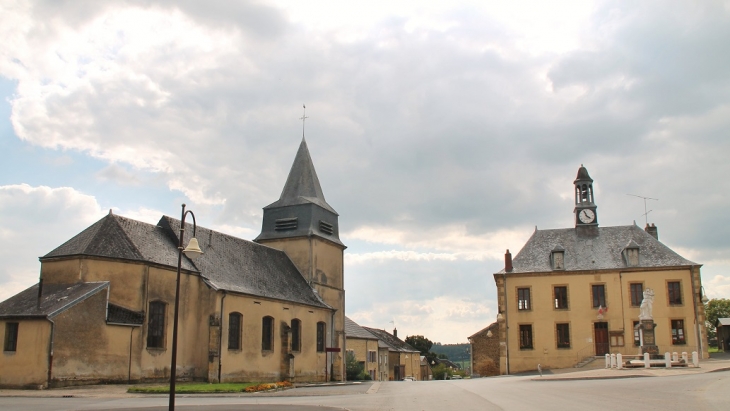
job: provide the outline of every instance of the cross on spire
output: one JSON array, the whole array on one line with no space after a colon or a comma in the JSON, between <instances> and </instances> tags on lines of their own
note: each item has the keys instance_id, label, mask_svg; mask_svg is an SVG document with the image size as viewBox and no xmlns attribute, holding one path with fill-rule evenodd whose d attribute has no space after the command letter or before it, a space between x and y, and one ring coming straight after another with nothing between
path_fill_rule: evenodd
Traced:
<instances>
[{"instance_id":1,"label":"cross on spire","mask_svg":"<svg viewBox=\"0 0 730 411\"><path fill-rule=\"evenodd\" d=\"M307 105L303 104L303 111L304 109L303 116L299 118L302 120L303 124L303 140L304 138L304 130L305 122L306 118L308 118L306 115L306 106Z\"/></svg>"}]
</instances>

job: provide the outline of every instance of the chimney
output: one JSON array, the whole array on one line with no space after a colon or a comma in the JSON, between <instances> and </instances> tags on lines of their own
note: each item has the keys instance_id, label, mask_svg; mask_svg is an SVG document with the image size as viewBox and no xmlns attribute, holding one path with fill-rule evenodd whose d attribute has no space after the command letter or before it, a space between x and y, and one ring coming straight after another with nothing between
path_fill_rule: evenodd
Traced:
<instances>
[{"instance_id":1,"label":"chimney","mask_svg":"<svg viewBox=\"0 0 730 411\"><path fill-rule=\"evenodd\" d=\"M645 226L645 231L653 237L658 240L658 230L654 223L653 222L650 226L647 222L646 228Z\"/></svg>"},{"instance_id":2,"label":"chimney","mask_svg":"<svg viewBox=\"0 0 730 411\"><path fill-rule=\"evenodd\" d=\"M397 328L394 328L393 332L393 336L397 338Z\"/></svg>"},{"instance_id":3,"label":"chimney","mask_svg":"<svg viewBox=\"0 0 730 411\"><path fill-rule=\"evenodd\" d=\"M512 272L513 268L512 261L512 256L508 249L507 248L505 255L505 271L508 272Z\"/></svg>"}]
</instances>

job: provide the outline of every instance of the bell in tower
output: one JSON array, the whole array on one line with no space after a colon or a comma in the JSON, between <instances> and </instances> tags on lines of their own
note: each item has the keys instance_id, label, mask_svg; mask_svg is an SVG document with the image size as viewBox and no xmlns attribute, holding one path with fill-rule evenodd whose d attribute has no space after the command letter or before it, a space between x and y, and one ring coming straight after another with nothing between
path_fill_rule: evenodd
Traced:
<instances>
[{"instance_id":1,"label":"bell in tower","mask_svg":"<svg viewBox=\"0 0 730 411\"><path fill-rule=\"evenodd\" d=\"M576 229L579 229L588 235L597 234L597 227L598 225L597 214L592 183L593 181L585 167L581 165L574 183L575 189L575 207L574 209Z\"/></svg>"}]
</instances>

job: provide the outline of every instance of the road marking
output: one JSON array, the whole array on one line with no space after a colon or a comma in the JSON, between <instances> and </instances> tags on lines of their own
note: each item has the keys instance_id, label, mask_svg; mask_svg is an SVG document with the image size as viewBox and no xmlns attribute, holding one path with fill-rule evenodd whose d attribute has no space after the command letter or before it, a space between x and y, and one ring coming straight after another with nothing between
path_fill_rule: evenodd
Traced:
<instances>
[{"instance_id":1,"label":"road marking","mask_svg":"<svg viewBox=\"0 0 730 411\"><path fill-rule=\"evenodd\" d=\"M375 382L368 390L366 393L367 394L373 394L377 393L381 384L381 382Z\"/></svg>"}]
</instances>

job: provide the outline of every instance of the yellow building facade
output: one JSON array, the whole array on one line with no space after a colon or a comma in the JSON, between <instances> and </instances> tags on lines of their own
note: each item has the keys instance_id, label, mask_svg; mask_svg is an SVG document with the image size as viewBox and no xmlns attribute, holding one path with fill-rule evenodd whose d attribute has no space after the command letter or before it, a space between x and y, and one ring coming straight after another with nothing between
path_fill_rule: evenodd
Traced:
<instances>
[{"instance_id":1,"label":"yellow building facade","mask_svg":"<svg viewBox=\"0 0 730 411\"><path fill-rule=\"evenodd\" d=\"M296 232L289 221L282 228L273 220L271 228L278 236L267 246L187 224L184 231L196 237L204 254L194 261L182 256L180 286L180 303L176 376L182 380L217 381L320 381L343 378L340 356L327 353L331 347L344 347L343 244L339 241L337 215L325 201L305 143L303 139L285 187L276 210L287 213L289 198L305 198L296 218L317 222L319 231ZM172 330L177 272L179 220L164 215L156 226L115 215L111 213L41 258L41 282L0 304L0 332L5 332L5 345L0 361L0 387L41 387L114 382L169 381L170 375ZM265 218L260 242L265 244L269 220Z\"/></svg>"},{"instance_id":2,"label":"yellow building facade","mask_svg":"<svg viewBox=\"0 0 730 411\"><path fill-rule=\"evenodd\" d=\"M660 352L698 352L702 358L707 358L707 338L704 326L705 317L699 265L680 256L658 240L658 229L652 225L642 229L636 226L599 227L597 208L593 196L592 180L582 165L575 181L575 228L536 231L513 260L509 249L505 255L505 268L493 276L497 287L499 309L500 373L507 374L537 369L539 363L543 369L571 367L589 357L613 353L635 355L640 353L639 315L644 292L651 289L654 293L651 315L655 325L655 344Z\"/></svg>"}]
</instances>

